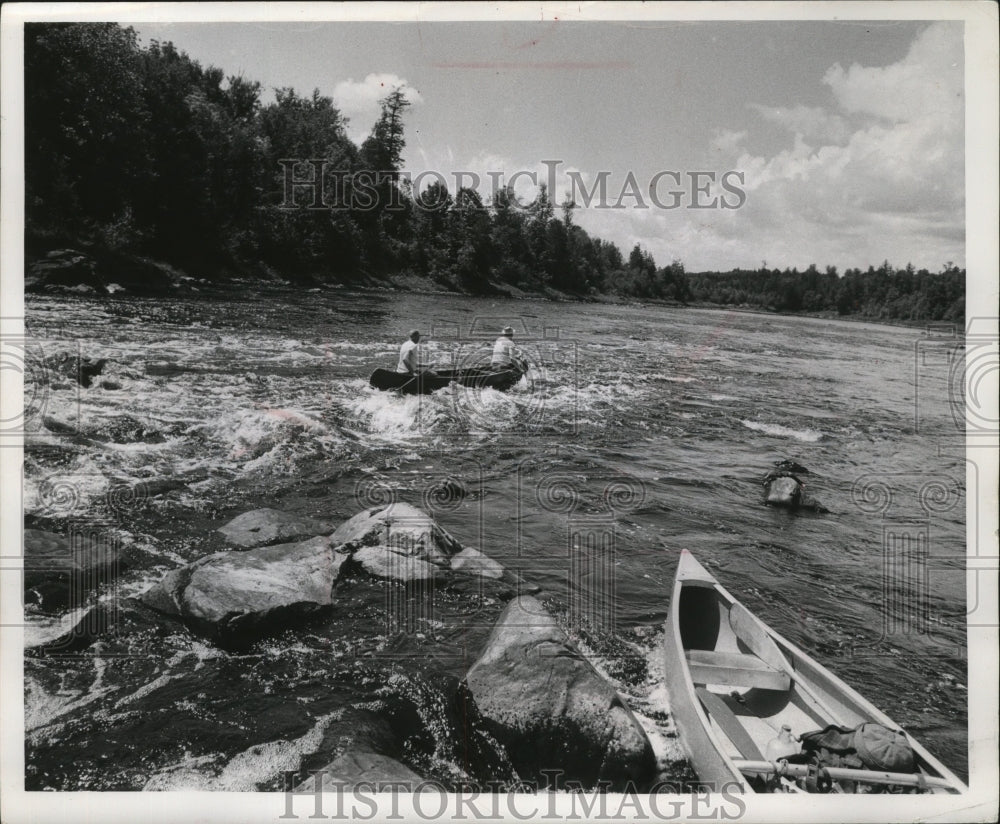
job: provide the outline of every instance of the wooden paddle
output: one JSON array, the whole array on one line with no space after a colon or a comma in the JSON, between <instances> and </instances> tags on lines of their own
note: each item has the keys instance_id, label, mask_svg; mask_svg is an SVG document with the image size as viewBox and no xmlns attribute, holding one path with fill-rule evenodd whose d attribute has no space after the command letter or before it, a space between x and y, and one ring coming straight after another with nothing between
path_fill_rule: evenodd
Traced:
<instances>
[{"instance_id":1,"label":"wooden paddle","mask_svg":"<svg viewBox=\"0 0 1000 824\"><path fill-rule=\"evenodd\" d=\"M924 786L930 788L956 790L955 786L946 780L940 778L909 773L901 773L834 767L822 768L831 780L847 780L863 783L917 787ZM807 776L811 766L804 764L783 764L779 767L775 762L733 759L734 763L741 772L762 775L779 775L799 778Z\"/></svg>"}]
</instances>

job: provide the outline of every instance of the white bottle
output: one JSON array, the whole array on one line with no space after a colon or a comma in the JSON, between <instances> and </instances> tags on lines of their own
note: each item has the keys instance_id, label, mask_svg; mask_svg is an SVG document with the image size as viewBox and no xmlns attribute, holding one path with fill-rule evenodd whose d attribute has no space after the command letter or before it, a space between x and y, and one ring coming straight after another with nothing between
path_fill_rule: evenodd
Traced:
<instances>
[{"instance_id":1,"label":"white bottle","mask_svg":"<svg viewBox=\"0 0 1000 824\"><path fill-rule=\"evenodd\" d=\"M798 753L800 750L800 744L792 734L790 726L785 723L782 727L777 737L768 742L765 753L766 760L774 762Z\"/></svg>"}]
</instances>

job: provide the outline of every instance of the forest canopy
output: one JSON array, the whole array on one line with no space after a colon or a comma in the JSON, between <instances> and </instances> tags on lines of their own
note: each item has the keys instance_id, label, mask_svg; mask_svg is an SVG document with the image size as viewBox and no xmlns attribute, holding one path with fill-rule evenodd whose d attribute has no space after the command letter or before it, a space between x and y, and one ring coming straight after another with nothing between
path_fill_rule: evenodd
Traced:
<instances>
[{"instance_id":1,"label":"forest canopy","mask_svg":"<svg viewBox=\"0 0 1000 824\"><path fill-rule=\"evenodd\" d=\"M358 146L346 135L346 119L329 96L281 88L264 104L260 82L201 64L167 41L141 46L135 30L112 23L50 23L25 25L26 245L30 256L64 244L89 244L159 259L212 280L247 273L357 286L409 275L473 295L515 289L585 298L607 295L684 303L697 302L790 312L833 313L878 319L963 321L966 271L947 263L936 273L888 264L838 273L835 267L687 273L679 259L658 267L650 253L636 244L626 256L615 244L590 235L574 221L575 203L554 204L544 186L529 205L502 187L487 203L474 188L451 190L439 180L416 192L402 172L407 101L404 89L389 89L367 138ZM288 159L323 159L323 173L336 180L350 209L289 207L286 188Z\"/></svg>"}]
</instances>

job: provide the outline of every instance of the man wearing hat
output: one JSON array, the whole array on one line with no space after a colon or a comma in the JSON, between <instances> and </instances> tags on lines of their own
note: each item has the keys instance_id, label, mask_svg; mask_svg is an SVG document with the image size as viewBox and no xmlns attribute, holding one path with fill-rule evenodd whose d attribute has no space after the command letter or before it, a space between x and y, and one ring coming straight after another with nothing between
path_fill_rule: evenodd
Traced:
<instances>
[{"instance_id":1,"label":"man wearing hat","mask_svg":"<svg viewBox=\"0 0 1000 824\"><path fill-rule=\"evenodd\" d=\"M494 345L491 363L491 367L495 369L510 368L508 367L517 366L517 350L513 343L513 327L507 326L503 328L501 335L496 341Z\"/></svg>"},{"instance_id":2,"label":"man wearing hat","mask_svg":"<svg viewBox=\"0 0 1000 824\"><path fill-rule=\"evenodd\" d=\"M411 330L407 339L402 345L400 351L399 358L396 370L399 373L417 374L420 370L418 344L421 336L419 331L415 330Z\"/></svg>"}]
</instances>

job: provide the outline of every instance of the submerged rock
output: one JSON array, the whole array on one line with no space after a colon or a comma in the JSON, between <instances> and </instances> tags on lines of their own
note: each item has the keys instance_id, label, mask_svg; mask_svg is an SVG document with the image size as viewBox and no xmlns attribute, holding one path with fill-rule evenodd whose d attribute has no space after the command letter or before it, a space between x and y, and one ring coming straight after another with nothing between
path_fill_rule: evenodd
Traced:
<instances>
[{"instance_id":1,"label":"submerged rock","mask_svg":"<svg viewBox=\"0 0 1000 824\"><path fill-rule=\"evenodd\" d=\"M306 517L294 515L270 508L264 508L240 514L218 530L229 543L248 548L267 546L281 542L294 541L329 533L332 524Z\"/></svg>"},{"instance_id":2,"label":"submerged rock","mask_svg":"<svg viewBox=\"0 0 1000 824\"><path fill-rule=\"evenodd\" d=\"M109 361L103 358L99 359L82 358L70 353L61 353L45 358L43 366L46 373L75 381L84 388L90 388L94 378L102 374Z\"/></svg>"},{"instance_id":3,"label":"submerged rock","mask_svg":"<svg viewBox=\"0 0 1000 824\"><path fill-rule=\"evenodd\" d=\"M361 547L381 546L390 548L397 553L415 557L427 562L446 565L449 558L462 550L461 544L441 527L426 513L410 504L400 502L382 507L374 507L357 514L337 528L331 537L331 544L340 551L351 552Z\"/></svg>"},{"instance_id":4,"label":"submerged rock","mask_svg":"<svg viewBox=\"0 0 1000 824\"><path fill-rule=\"evenodd\" d=\"M339 707L316 750L304 759L295 782L296 792L310 792L316 788L311 773L324 769L323 786L331 791L335 782L354 784L367 781L376 783L436 781L453 793L464 787L486 787L491 781L506 787L519 781L503 749L487 731L466 686L454 676L420 667L418 671L396 662L388 666L356 664L352 671L352 682L363 691L365 699Z\"/></svg>"},{"instance_id":5,"label":"submerged rock","mask_svg":"<svg viewBox=\"0 0 1000 824\"><path fill-rule=\"evenodd\" d=\"M124 563L112 542L86 532L72 535L70 539L52 532L34 529L24 529L24 562L23 581L26 602L34 604L43 611L50 612L82 606L91 592L104 585L115 581Z\"/></svg>"},{"instance_id":6,"label":"submerged rock","mask_svg":"<svg viewBox=\"0 0 1000 824\"><path fill-rule=\"evenodd\" d=\"M361 782L377 785L387 785L385 789L393 789L397 791L413 792L423 779L419 775L396 759L378 753L362 751L344 753L320 770L322 787L332 791L337 784L355 785ZM317 776L314 775L295 788L295 792L310 793L316 791ZM388 787L394 784L403 784L403 787Z\"/></svg>"},{"instance_id":7,"label":"submerged rock","mask_svg":"<svg viewBox=\"0 0 1000 824\"><path fill-rule=\"evenodd\" d=\"M490 732L505 746L520 777L545 784L549 780L541 771L552 769L562 770L561 781L578 781L588 788L602 781L609 781L612 789L621 790L630 780L640 787L652 779L656 767L652 747L641 726L613 688L575 648L537 599L521 595L508 605L497 622L482 654L466 675L467 684Z\"/></svg>"},{"instance_id":8,"label":"submerged rock","mask_svg":"<svg viewBox=\"0 0 1000 824\"><path fill-rule=\"evenodd\" d=\"M139 648L149 650L149 641L155 637L158 641L175 629L155 611L135 598L118 598L97 603L66 631L51 639L29 647L26 641L26 655L43 656L58 656L78 654L99 639L146 638ZM129 654L140 654L137 649Z\"/></svg>"},{"instance_id":9,"label":"submerged rock","mask_svg":"<svg viewBox=\"0 0 1000 824\"><path fill-rule=\"evenodd\" d=\"M201 627L207 627L217 634L242 633L313 613L333 603L333 589L346 556L332 551L328 538L320 536L305 541L249 550L217 553L170 572L158 583L140 597L143 603L163 613L179 616Z\"/></svg>"}]
</instances>

